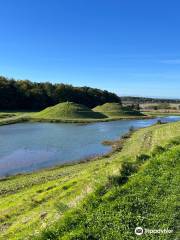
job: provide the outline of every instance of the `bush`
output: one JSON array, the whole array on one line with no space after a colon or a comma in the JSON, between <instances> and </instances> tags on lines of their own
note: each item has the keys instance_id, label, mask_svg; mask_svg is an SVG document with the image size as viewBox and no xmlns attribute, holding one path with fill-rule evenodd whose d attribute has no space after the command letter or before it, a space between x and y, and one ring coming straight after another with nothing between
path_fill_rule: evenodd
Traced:
<instances>
[{"instance_id":1,"label":"bush","mask_svg":"<svg viewBox=\"0 0 180 240\"><path fill-rule=\"evenodd\" d=\"M180 137L177 137L172 140L166 145L165 146L166 149L169 149L173 147L174 146L180 145Z\"/></svg>"},{"instance_id":2,"label":"bush","mask_svg":"<svg viewBox=\"0 0 180 240\"><path fill-rule=\"evenodd\" d=\"M163 153L165 150L166 149L161 146L157 145L153 150L152 152L152 156L156 156L155 155Z\"/></svg>"},{"instance_id":3,"label":"bush","mask_svg":"<svg viewBox=\"0 0 180 240\"><path fill-rule=\"evenodd\" d=\"M129 177L130 176L134 173L137 172L138 168L138 165L136 164L131 163L127 162L123 162L120 170L120 174L119 175L115 175L111 176L108 177L109 183L110 186L114 185L118 185L126 183Z\"/></svg>"},{"instance_id":4,"label":"bush","mask_svg":"<svg viewBox=\"0 0 180 240\"><path fill-rule=\"evenodd\" d=\"M142 154L137 156L136 157L137 162L142 163L149 159L150 157L150 156L146 154Z\"/></svg>"},{"instance_id":5,"label":"bush","mask_svg":"<svg viewBox=\"0 0 180 240\"><path fill-rule=\"evenodd\" d=\"M133 164L129 162L124 162L122 165L121 170L120 168L120 172L122 177L128 177L132 174L136 172L137 172L138 168L137 164Z\"/></svg>"},{"instance_id":6,"label":"bush","mask_svg":"<svg viewBox=\"0 0 180 240\"><path fill-rule=\"evenodd\" d=\"M116 185L120 185L122 182L123 184L121 175L113 175L108 177L108 181L110 186Z\"/></svg>"},{"instance_id":7,"label":"bush","mask_svg":"<svg viewBox=\"0 0 180 240\"><path fill-rule=\"evenodd\" d=\"M106 195L106 193L108 190L109 184L105 186L101 186L96 190L96 194L100 196L103 196L105 193ZM109 180L108 183L112 184L110 178L111 180L111 175L108 180Z\"/></svg>"},{"instance_id":8,"label":"bush","mask_svg":"<svg viewBox=\"0 0 180 240\"><path fill-rule=\"evenodd\" d=\"M171 144L175 145L179 145L180 143L180 137L177 137L170 141Z\"/></svg>"}]
</instances>

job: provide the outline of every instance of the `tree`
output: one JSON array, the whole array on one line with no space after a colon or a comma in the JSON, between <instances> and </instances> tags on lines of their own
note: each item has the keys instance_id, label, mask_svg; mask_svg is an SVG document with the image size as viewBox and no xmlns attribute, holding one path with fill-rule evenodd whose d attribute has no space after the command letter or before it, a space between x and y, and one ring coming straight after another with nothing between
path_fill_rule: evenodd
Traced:
<instances>
[{"instance_id":1,"label":"tree","mask_svg":"<svg viewBox=\"0 0 180 240\"><path fill-rule=\"evenodd\" d=\"M0 75L0 109L9 110L20 110L24 109L29 110L39 110L47 107L61 102L70 101L78 103L83 104L91 108L95 107L95 106L103 104L107 102L117 102L121 103L121 99L115 94L107 91L103 91L99 89L87 87L74 87L71 85L61 83L59 84L53 84L48 82L42 83L35 83L28 80L19 80L17 81L13 79L8 79Z\"/></svg>"}]
</instances>

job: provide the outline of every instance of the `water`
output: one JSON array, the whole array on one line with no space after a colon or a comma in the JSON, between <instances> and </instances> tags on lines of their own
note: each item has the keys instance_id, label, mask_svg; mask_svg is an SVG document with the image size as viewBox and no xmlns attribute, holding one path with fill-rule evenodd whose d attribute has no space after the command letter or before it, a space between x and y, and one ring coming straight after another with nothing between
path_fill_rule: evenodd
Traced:
<instances>
[{"instance_id":1,"label":"water","mask_svg":"<svg viewBox=\"0 0 180 240\"><path fill-rule=\"evenodd\" d=\"M80 160L87 157L107 153L112 147L101 145L102 141L107 140L114 140L127 133L130 127L139 128L149 126L157 122L158 119L167 122L177 121L180 120L180 116L171 116L167 117L164 117L154 119L142 120L125 120L109 122L102 122L84 125L74 124L52 123L21 123L12 125L0 126L0 177L23 172L30 172L41 168L50 167L60 164L73 161Z\"/></svg>"}]
</instances>

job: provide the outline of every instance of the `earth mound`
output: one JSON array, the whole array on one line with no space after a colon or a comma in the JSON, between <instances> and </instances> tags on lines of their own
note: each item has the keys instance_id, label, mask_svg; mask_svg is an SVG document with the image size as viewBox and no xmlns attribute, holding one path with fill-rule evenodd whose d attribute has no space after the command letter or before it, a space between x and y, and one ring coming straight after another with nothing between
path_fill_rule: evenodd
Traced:
<instances>
[{"instance_id":1,"label":"earth mound","mask_svg":"<svg viewBox=\"0 0 180 240\"><path fill-rule=\"evenodd\" d=\"M102 105L98 106L93 109L93 111L101 113L109 117L115 117L132 116L142 116L142 114L138 111L131 109L128 107L123 107L120 103L116 103L115 102L111 103L106 103Z\"/></svg>"},{"instance_id":2,"label":"earth mound","mask_svg":"<svg viewBox=\"0 0 180 240\"><path fill-rule=\"evenodd\" d=\"M72 102L63 102L51 107L49 107L43 110L36 114L35 113L35 117L46 119L97 119L106 118L106 116L101 113L97 112L95 112L89 108L83 105Z\"/></svg>"}]
</instances>

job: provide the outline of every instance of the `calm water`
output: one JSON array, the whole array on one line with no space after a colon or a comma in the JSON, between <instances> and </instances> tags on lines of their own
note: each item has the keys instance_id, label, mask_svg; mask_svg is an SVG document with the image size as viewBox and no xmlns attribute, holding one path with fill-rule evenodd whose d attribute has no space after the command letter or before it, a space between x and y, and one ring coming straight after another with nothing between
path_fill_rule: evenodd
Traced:
<instances>
[{"instance_id":1,"label":"calm water","mask_svg":"<svg viewBox=\"0 0 180 240\"><path fill-rule=\"evenodd\" d=\"M8 174L14 174L22 172L27 172L64 163L82 159L91 156L108 152L111 148L108 146L104 146L101 144L103 140L113 140L118 138L127 132L131 126L136 128L140 128L152 125L159 119L168 122L180 120L180 116L173 116L146 120L123 120L119 121L95 123L86 125L55 123L24 123L2 126L0 128L0 176L4 176Z\"/></svg>"}]
</instances>

